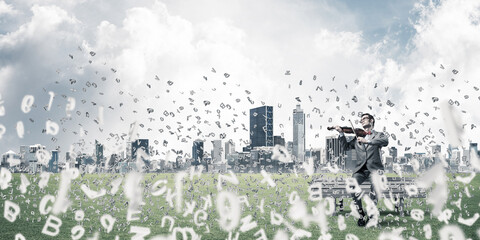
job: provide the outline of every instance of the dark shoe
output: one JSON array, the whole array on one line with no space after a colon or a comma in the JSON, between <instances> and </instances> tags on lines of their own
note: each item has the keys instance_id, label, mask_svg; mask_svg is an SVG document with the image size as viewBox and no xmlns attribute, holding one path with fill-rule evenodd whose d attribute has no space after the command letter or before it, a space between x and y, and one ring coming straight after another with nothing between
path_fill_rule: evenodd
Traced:
<instances>
[{"instance_id":1,"label":"dark shoe","mask_svg":"<svg viewBox=\"0 0 480 240\"><path fill-rule=\"evenodd\" d=\"M361 227L367 226L365 225L368 223L368 219L365 217L361 217L363 218L358 219L357 224L360 228Z\"/></svg>"}]
</instances>

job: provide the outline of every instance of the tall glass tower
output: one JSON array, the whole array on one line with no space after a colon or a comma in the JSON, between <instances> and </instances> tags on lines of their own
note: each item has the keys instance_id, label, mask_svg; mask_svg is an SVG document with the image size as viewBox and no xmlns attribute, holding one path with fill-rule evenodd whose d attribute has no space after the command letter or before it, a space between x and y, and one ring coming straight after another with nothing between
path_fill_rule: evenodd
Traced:
<instances>
[{"instance_id":1,"label":"tall glass tower","mask_svg":"<svg viewBox=\"0 0 480 240\"><path fill-rule=\"evenodd\" d=\"M274 146L273 129L273 106L262 106L254 109L250 109L250 133L251 147L270 146Z\"/></svg>"},{"instance_id":2,"label":"tall glass tower","mask_svg":"<svg viewBox=\"0 0 480 240\"><path fill-rule=\"evenodd\" d=\"M192 165L198 165L202 164L204 156L204 146L203 142L205 141L201 140L198 139L193 142L192 151Z\"/></svg>"},{"instance_id":3,"label":"tall glass tower","mask_svg":"<svg viewBox=\"0 0 480 240\"><path fill-rule=\"evenodd\" d=\"M305 151L305 115L303 111L304 110L300 108L300 105L296 105L296 109L293 110L293 145L292 154L295 158L298 161L302 162L304 161Z\"/></svg>"}]
</instances>

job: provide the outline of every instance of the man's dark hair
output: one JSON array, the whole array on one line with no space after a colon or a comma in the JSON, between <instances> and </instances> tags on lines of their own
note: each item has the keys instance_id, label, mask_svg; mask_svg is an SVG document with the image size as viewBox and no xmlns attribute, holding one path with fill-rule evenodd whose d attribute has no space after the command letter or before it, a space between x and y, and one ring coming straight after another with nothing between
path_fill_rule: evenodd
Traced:
<instances>
[{"instance_id":1,"label":"man's dark hair","mask_svg":"<svg viewBox=\"0 0 480 240\"><path fill-rule=\"evenodd\" d=\"M372 126L376 125L375 124L375 119L371 114L367 113L363 113L361 116L362 119L364 115L365 116L368 116L369 119L373 120L373 122Z\"/></svg>"}]
</instances>

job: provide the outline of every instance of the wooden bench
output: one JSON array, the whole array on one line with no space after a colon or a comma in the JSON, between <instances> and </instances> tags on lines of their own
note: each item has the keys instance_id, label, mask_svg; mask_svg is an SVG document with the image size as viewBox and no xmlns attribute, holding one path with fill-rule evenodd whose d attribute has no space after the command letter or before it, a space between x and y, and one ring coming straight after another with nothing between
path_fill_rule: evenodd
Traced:
<instances>
[{"instance_id":1,"label":"wooden bench","mask_svg":"<svg viewBox=\"0 0 480 240\"><path fill-rule=\"evenodd\" d=\"M337 213L337 206L339 211L343 211L344 207L343 198L352 198L352 194L347 192L345 179L341 178L329 179L323 179L319 178L313 180L310 184L308 192L309 192L309 200L319 200L321 195L322 198L331 197L334 199L335 205L335 213ZM404 200L406 197L413 198L426 198L426 193L425 189L416 187L415 184L415 178L411 177L387 177L387 189L382 192L382 197L386 197L390 198L390 191L396 203L395 206L395 211L400 212L403 216L404 204ZM370 194L371 190L371 185L370 181L366 181L360 185L359 185L364 194ZM337 199L339 200L337 204Z\"/></svg>"}]
</instances>

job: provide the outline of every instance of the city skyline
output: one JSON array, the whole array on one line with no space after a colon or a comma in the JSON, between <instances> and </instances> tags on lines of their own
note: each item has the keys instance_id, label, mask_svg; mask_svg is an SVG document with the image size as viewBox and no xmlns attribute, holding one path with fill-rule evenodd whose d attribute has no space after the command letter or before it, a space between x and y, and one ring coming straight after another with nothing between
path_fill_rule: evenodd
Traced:
<instances>
[{"instance_id":1,"label":"city skyline","mask_svg":"<svg viewBox=\"0 0 480 240\"><path fill-rule=\"evenodd\" d=\"M261 135L261 139L265 142L256 146L248 145L246 146L254 147L263 146L267 146L267 141L271 141L273 147L274 137L282 137L274 135L273 120L273 107L269 106L263 106L250 109L250 128L254 128L250 132L250 137L254 136L257 132L264 133L267 125L271 126L270 133ZM295 128L304 128L296 131L298 135L306 135L305 126L305 114L298 103L293 111L293 124L292 129L294 133L292 141L292 156L296 156L295 148ZM136 154L136 148L143 148L145 152L148 156L150 149L154 149L154 145L149 147L149 139L142 139L138 136L139 138L132 142L126 141L125 153L129 156L135 158ZM337 139L338 137L337 133L333 133L325 136L326 141L324 146L310 147L313 148L321 148L325 147L325 150L329 145L335 151L334 156L338 157L340 155L339 146L335 147L333 142L329 142L329 139ZM99 154L103 156L103 151L104 145L95 139L94 150L94 155L98 156ZM444 145L436 144L430 146L432 154L437 151L435 146L439 146L439 149L447 149L446 145L450 146L450 144ZM211 141L213 145L211 150L218 152L221 147L217 146L215 151L215 141L221 141L221 139L216 139ZM207 139L198 139L192 142L202 142L202 148ZM406 146L407 150L400 152L405 153L410 153L411 146ZM469 143L468 145L462 146L462 148L471 147L474 143ZM230 139L225 145L225 147L227 143L235 145ZM262 123L266 124L262 126L257 126L257 124ZM179 151L183 152L188 149L180 149ZM20 145L20 153L21 151L21 146L29 146L27 145ZM398 151L396 145L392 147ZM303 147L304 155L306 149ZM11 149L6 152L12 151L17 153ZM328 157L330 153L326 153ZM130 126L133 128L134 124ZM389 146L388 149L393 148ZM286 142L284 139L284 145ZM42 145L41 143L36 143Z\"/></svg>"},{"instance_id":2,"label":"city skyline","mask_svg":"<svg viewBox=\"0 0 480 240\"><path fill-rule=\"evenodd\" d=\"M226 141L224 150L222 140L212 141L214 147L209 155L203 145L204 141L198 139L193 142L191 157L186 154L182 157L182 153L176 157L158 158L158 151L155 155L148 145L148 139L141 139L131 142L131 147L125 151L126 155L119 156L115 154L105 156L101 153L102 145L96 142L95 153L90 155L83 153L66 153L66 159L59 161L59 154L57 150L47 151L43 145L20 146L20 154L10 151L2 155L1 167L5 167L15 172L50 172L57 173L62 170L74 167L89 173L117 172L124 173L131 171L180 171L193 166L198 166L207 172L225 173L229 167L236 172L257 172L261 169L267 168L271 171L287 172L292 171L320 172L338 170L347 172L352 171L356 164L356 158L353 150L345 150L340 147L338 137L327 137L325 149L320 148L307 150L306 154L309 164L313 164L313 169L309 170L302 160L293 158L291 150L285 154L291 154L293 160L290 164L273 155L278 146L270 147L263 146L251 148L246 152L231 151L232 143ZM419 152L409 153L398 155L396 147L389 147L382 150L382 160L385 166L385 170L390 173L395 172L417 173L425 171L436 164L444 162L448 165L448 172L468 172L473 170L472 160L479 161L471 158L473 153L480 157L477 143L471 143L468 148L457 148L449 146L446 154L441 154L443 148L439 145L432 146L433 152L427 154ZM141 153L141 157L134 156ZM138 152L133 152L135 148Z\"/></svg>"}]
</instances>

